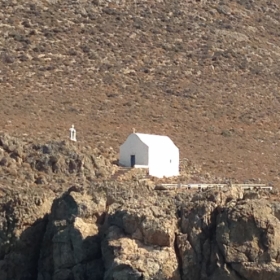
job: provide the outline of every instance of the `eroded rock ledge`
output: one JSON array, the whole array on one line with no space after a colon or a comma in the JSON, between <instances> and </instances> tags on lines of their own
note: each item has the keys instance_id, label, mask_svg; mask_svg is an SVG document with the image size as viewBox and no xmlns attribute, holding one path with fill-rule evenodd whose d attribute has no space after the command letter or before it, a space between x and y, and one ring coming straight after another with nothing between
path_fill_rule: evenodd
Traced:
<instances>
[{"instance_id":1,"label":"eroded rock ledge","mask_svg":"<svg viewBox=\"0 0 280 280\"><path fill-rule=\"evenodd\" d=\"M58 197L54 197L53 192L28 192L2 197L0 223L0 274L2 280L33 279L43 280L130 279L255 279L279 279L280 275L279 257L280 241L279 203L261 195L250 196L240 189L230 188L226 190L210 190L194 194L182 193L157 193L138 181L129 185L110 186L100 183L86 189L73 187Z\"/></svg>"}]
</instances>

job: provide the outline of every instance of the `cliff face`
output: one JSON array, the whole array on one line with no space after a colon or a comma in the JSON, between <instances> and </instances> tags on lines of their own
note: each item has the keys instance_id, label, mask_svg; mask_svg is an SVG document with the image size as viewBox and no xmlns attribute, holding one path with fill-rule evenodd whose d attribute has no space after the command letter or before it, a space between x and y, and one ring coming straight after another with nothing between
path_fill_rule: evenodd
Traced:
<instances>
[{"instance_id":1,"label":"cliff face","mask_svg":"<svg viewBox=\"0 0 280 280\"><path fill-rule=\"evenodd\" d=\"M51 192L37 193L22 193L3 196L1 202L0 245L0 270L1 280L38 280L135 279L188 279L192 280L207 279L248 279L252 280L271 279L279 279L280 275L279 257L280 245L280 210L280 203L271 201L261 194L248 194L239 189L211 190L194 194L181 193L175 194L156 193L143 184L131 182L128 186L93 185L87 189L73 187L55 199Z\"/></svg>"},{"instance_id":2,"label":"cliff face","mask_svg":"<svg viewBox=\"0 0 280 280\"><path fill-rule=\"evenodd\" d=\"M280 206L271 193L245 192L241 189L231 188L220 190L211 190L195 193L188 191L155 191L153 180L140 180L135 176L123 181L110 179L117 166L113 164L115 159L114 151L94 149L87 147L75 147L66 142L49 142L45 144L26 143L4 134L0 138L0 280L80 280L103 279L108 280L139 279L188 280L213 279L279 279L280 243ZM74 182L70 189L69 182Z\"/></svg>"},{"instance_id":3,"label":"cliff face","mask_svg":"<svg viewBox=\"0 0 280 280\"><path fill-rule=\"evenodd\" d=\"M0 279L36 279L37 271L37 264L40 253L40 248L44 234L45 234L48 221L47 215L50 211L54 194L52 191L39 189L26 191L24 190L13 190L5 189L5 195L2 196L0 200Z\"/></svg>"}]
</instances>

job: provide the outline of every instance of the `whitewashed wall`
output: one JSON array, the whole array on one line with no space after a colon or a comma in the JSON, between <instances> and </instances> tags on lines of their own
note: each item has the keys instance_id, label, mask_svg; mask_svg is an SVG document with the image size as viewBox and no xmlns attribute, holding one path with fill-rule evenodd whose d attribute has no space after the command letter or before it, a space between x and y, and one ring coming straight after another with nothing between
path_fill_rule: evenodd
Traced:
<instances>
[{"instance_id":1,"label":"whitewashed wall","mask_svg":"<svg viewBox=\"0 0 280 280\"><path fill-rule=\"evenodd\" d=\"M131 155L135 155L136 159L136 160L135 164L140 165L148 165L149 161L148 154L148 148L139 138L136 134L131 134L126 140L120 147L120 154L119 163L120 165L130 167L131 163L130 161L131 159Z\"/></svg>"},{"instance_id":2,"label":"whitewashed wall","mask_svg":"<svg viewBox=\"0 0 280 280\"><path fill-rule=\"evenodd\" d=\"M173 146L174 147L160 147L156 149L150 149L149 154L149 173L151 176L160 177L158 178L165 177L178 176L179 174L179 151L177 147Z\"/></svg>"},{"instance_id":3,"label":"whitewashed wall","mask_svg":"<svg viewBox=\"0 0 280 280\"><path fill-rule=\"evenodd\" d=\"M135 165L149 165L149 175L160 178L163 177L179 176L179 149L170 141L162 141L164 142L159 141L156 144L149 147L135 134L131 134L127 139L120 147L120 154L119 163L120 165L130 167L131 165L131 155L135 155Z\"/></svg>"}]
</instances>

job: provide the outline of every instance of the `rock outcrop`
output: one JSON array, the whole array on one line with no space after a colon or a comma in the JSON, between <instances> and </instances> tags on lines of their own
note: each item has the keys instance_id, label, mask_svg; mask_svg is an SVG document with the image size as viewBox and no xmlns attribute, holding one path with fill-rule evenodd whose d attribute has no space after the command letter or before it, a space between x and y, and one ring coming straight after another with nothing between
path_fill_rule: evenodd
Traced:
<instances>
[{"instance_id":1,"label":"rock outcrop","mask_svg":"<svg viewBox=\"0 0 280 280\"><path fill-rule=\"evenodd\" d=\"M180 279L180 277L174 244L177 225L177 220L175 215L175 211L167 213L169 210L156 206L148 205L144 203L139 205L136 201L131 201L126 205L111 205L107 213L105 237L102 243L102 252L106 271L103 279L169 279L175 280Z\"/></svg>"},{"instance_id":2,"label":"rock outcrop","mask_svg":"<svg viewBox=\"0 0 280 280\"><path fill-rule=\"evenodd\" d=\"M103 222L106 208L106 202L105 198L99 197L94 198L87 195L75 192L67 192L55 200L52 207L42 246L38 267L38 280L54 279L59 280L92 279L103 279L103 265L101 251L101 241L100 228Z\"/></svg>"},{"instance_id":3,"label":"rock outcrop","mask_svg":"<svg viewBox=\"0 0 280 280\"><path fill-rule=\"evenodd\" d=\"M116 167L113 163L116 159L116 153L111 149L104 149L92 148L88 146L84 147L79 147L73 144L69 141L52 141L44 143L30 143L3 133L0 136L0 182L6 185L20 185L26 187L37 187L38 185L51 187L52 190L60 192L67 189L70 183L88 184L94 180L110 178Z\"/></svg>"},{"instance_id":4,"label":"rock outcrop","mask_svg":"<svg viewBox=\"0 0 280 280\"><path fill-rule=\"evenodd\" d=\"M259 194L259 198L248 199L248 195L242 189L230 188L223 190L208 190L196 193L182 193L156 192L144 183L131 182L129 190L126 185L94 184L89 188L81 188L74 186L56 198L53 192L45 190L44 194L26 191L24 195L10 192L2 198L1 206L0 251L0 270L1 280L34 279L40 280L139 279L199 280L204 279L254 280L271 279L279 279L280 275L279 257L280 243L279 231L280 227L279 214L279 203Z\"/></svg>"},{"instance_id":5,"label":"rock outcrop","mask_svg":"<svg viewBox=\"0 0 280 280\"><path fill-rule=\"evenodd\" d=\"M139 179L136 175L126 180L115 180L111 177L117 167L114 163L115 157L114 151L77 147L66 141L35 144L21 141L5 134L0 134L0 164L1 168L0 191L0 280L114 280L154 279L171 280L193 280L210 279L249 280L280 279L280 204L271 193L249 192L233 187L192 192L188 190L155 190L153 180Z\"/></svg>"},{"instance_id":6,"label":"rock outcrop","mask_svg":"<svg viewBox=\"0 0 280 280\"><path fill-rule=\"evenodd\" d=\"M265 200L253 200L251 201L242 201L236 205L232 205L223 210L217 217L216 240L218 246L226 264L232 268L240 276L246 279L253 279L260 280L265 278L274 279L279 279L280 264L279 266L280 259L279 255L280 251L280 226L279 219L274 216L272 205ZM266 275L265 271L269 272Z\"/></svg>"},{"instance_id":7,"label":"rock outcrop","mask_svg":"<svg viewBox=\"0 0 280 280\"><path fill-rule=\"evenodd\" d=\"M42 240L46 231L47 223L53 200L55 196L53 192L47 189L24 189L16 191L7 187L1 186L1 189L6 193L0 200L0 280L7 280L12 279L16 280L25 279L36 279L37 275L37 265L40 253Z\"/></svg>"}]
</instances>

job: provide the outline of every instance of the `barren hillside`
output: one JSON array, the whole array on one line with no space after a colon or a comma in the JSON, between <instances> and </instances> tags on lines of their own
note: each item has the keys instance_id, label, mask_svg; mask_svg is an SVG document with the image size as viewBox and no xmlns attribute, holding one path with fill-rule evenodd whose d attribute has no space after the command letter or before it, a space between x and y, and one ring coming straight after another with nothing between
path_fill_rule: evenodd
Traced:
<instances>
[{"instance_id":1,"label":"barren hillside","mask_svg":"<svg viewBox=\"0 0 280 280\"><path fill-rule=\"evenodd\" d=\"M205 172L242 181L254 179L279 185L279 121L280 29L280 1L239 1L182 1L129 0L57 1L8 1L0 0L0 122L1 130L20 137L43 140L68 138L68 129L74 122L81 145L96 147L100 144L117 149L134 127L140 132L169 135L180 148L182 157L202 166Z\"/></svg>"}]
</instances>

